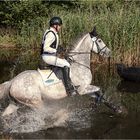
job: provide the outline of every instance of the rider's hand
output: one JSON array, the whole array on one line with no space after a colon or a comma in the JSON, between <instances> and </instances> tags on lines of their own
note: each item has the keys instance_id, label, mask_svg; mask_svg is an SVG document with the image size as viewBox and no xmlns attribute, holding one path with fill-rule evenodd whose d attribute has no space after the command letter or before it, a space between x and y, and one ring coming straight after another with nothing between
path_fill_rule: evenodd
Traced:
<instances>
[{"instance_id":1,"label":"rider's hand","mask_svg":"<svg viewBox=\"0 0 140 140\"><path fill-rule=\"evenodd\" d=\"M64 53L66 52L66 48L65 48L60 45L59 45L57 49L57 53L59 54Z\"/></svg>"}]
</instances>

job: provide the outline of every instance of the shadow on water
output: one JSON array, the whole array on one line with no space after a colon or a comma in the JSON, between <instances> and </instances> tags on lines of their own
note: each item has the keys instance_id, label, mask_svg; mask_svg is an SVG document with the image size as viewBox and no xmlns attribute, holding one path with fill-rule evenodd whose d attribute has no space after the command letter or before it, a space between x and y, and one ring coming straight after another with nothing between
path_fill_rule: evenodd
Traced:
<instances>
[{"instance_id":1,"label":"shadow on water","mask_svg":"<svg viewBox=\"0 0 140 140\"><path fill-rule=\"evenodd\" d=\"M86 96L73 98L67 98L55 103L50 103L50 106L48 108L48 104L46 104L47 112L41 112L37 118L37 113L31 111L22 106L19 112L12 117L17 123L19 120L18 126L19 128L16 127L15 130L18 129L18 132L24 126L26 131L21 133L17 133L13 131L4 133L2 131L1 124L0 127L0 138L13 139L11 138L24 139L83 139L129 139L140 138L140 104L139 102L140 98L140 94L139 85L135 83L125 83L119 79L118 75L113 72L108 74L108 69L103 65L98 68L99 69L94 71L94 79L93 81L95 85L100 86L103 90L107 99L117 104L121 104L125 105L128 110L128 114L125 118L114 114L107 107L102 104L95 106L92 99ZM3 62L0 62L0 82L4 82L5 80L9 80L11 76L9 71L13 68L13 63ZM31 65L26 63L19 63L15 71L16 74L26 69L27 68L31 68L35 69L36 64ZM30 125L32 125L32 129L36 129L36 132L29 132L30 128ZM43 129L40 128L41 125L44 125ZM30 115L35 117L29 118ZM66 119L63 119L65 114ZM136 94L130 94L132 93L138 93ZM24 116L22 115L24 111ZM59 116L57 118L54 116ZM11 122L11 127L13 125ZM16 119L16 115L18 116Z\"/></svg>"},{"instance_id":2,"label":"shadow on water","mask_svg":"<svg viewBox=\"0 0 140 140\"><path fill-rule=\"evenodd\" d=\"M140 93L140 82L136 82L126 81L122 80L122 82L121 80L117 87L118 90L122 92L131 93Z\"/></svg>"}]
</instances>

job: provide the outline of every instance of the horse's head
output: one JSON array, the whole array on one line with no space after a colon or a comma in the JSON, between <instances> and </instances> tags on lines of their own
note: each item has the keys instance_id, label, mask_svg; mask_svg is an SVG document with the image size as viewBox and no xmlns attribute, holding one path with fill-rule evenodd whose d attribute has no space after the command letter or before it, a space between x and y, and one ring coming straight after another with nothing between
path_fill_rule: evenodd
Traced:
<instances>
[{"instance_id":1,"label":"horse's head","mask_svg":"<svg viewBox=\"0 0 140 140\"><path fill-rule=\"evenodd\" d=\"M92 41L93 42L92 45L92 51L102 56L106 57L110 57L111 53L111 50L108 48L107 47L104 42L103 42L101 38L99 38L97 32L96 33L96 28L94 27L92 31L89 33Z\"/></svg>"}]
</instances>

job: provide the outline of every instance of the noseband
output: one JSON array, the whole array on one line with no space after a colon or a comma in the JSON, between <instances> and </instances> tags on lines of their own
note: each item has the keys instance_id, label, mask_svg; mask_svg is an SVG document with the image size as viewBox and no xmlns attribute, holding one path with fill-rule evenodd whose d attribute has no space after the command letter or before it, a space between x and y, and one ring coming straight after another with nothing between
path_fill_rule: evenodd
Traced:
<instances>
[{"instance_id":1,"label":"noseband","mask_svg":"<svg viewBox=\"0 0 140 140\"><path fill-rule=\"evenodd\" d=\"M94 41L97 47L98 53L96 54L100 54L103 53L104 55L107 47L105 46L102 48L100 48L97 42L98 39L100 39L96 37L96 38L95 42L93 39L92 50L93 50L94 45ZM106 49L105 50L105 51L102 50Z\"/></svg>"}]
</instances>

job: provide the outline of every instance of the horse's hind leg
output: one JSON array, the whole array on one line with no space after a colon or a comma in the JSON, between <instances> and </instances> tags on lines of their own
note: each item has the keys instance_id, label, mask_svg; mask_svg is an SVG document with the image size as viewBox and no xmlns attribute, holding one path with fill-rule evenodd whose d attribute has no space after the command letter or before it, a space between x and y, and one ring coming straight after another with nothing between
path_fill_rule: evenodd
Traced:
<instances>
[{"instance_id":1,"label":"horse's hind leg","mask_svg":"<svg viewBox=\"0 0 140 140\"><path fill-rule=\"evenodd\" d=\"M26 105L30 107L40 107L42 105L43 101L42 102L42 97L39 85L36 81L39 79L34 79L32 75L30 74L27 75L26 74L24 78L24 76L20 78L21 77L17 77L12 83L10 90L10 96L14 98L15 100L24 105Z\"/></svg>"},{"instance_id":2,"label":"horse's hind leg","mask_svg":"<svg viewBox=\"0 0 140 140\"><path fill-rule=\"evenodd\" d=\"M17 111L18 107L17 106L13 104L9 104L9 105L4 111L2 114L2 116L6 116L11 114Z\"/></svg>"}]
</instances>

